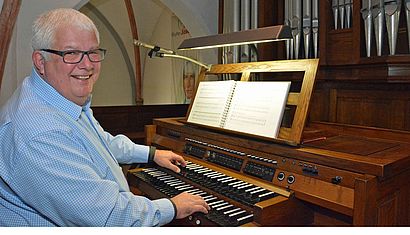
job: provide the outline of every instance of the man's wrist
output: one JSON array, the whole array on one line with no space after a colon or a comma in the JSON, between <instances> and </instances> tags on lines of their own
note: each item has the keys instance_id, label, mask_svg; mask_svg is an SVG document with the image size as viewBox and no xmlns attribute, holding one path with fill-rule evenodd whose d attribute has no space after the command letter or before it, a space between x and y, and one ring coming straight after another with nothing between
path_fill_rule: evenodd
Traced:
<instances>
[{"instance_id":1,"label":"man's wrist","mask_svg":"<svg viewBox=\"0 0 410 235\"><path fill-rule=\"evenodd\" d=\"M149 152L148 159L148 163L153 163L154 161L155 154L156 150L156 147L152 146L149 146Z\"/></svg>"},{"instance_id":2,"label":"man's wrist","mask_svg":"<svg viewBox=\"0 0 410 235\"><path fill-rule=\"evenodd\" d=\"M169 199L171 202L174 208L174 215L173 220L175 220L177 216L177 208L174 202L170 199Z\"/></svg>"}]
</instances>

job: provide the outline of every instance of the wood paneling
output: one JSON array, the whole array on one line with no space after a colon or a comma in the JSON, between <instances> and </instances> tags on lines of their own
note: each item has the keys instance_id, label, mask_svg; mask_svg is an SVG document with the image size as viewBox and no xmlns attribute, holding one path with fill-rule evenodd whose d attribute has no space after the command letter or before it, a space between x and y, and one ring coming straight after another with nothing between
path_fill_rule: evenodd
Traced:
<instances>
[{"instance_id":1,"label":"wood paneling","mask_svg":"<svg viewBox=\"0 0 410 235\"><path fill-rule=\"evenodd\" d=\"M334 84L333 88L323 87L318 88L314 93L311 106L310 121L325 121L348 124L384 128L398 130L405 130L409 131L410 101L410 93L401 89L401 85L399 90L397 85L381 84L378 86L368 84L369 90L363 90L364 84L355 87L353 83L350 87L344 84ZM390 87L392 89L385 89Z\"/></svg>"},{"instance_id":2,"label":"wood paneling","mask_svg":"<svg viewBox=\"0 0 410 235\"><path fill-rule=\"evenodd\" d=\"M381 202L378 207L378 213L377 217L378 219L377 224L381 226L392 226L398 224L398 210L399 212L398 203L398 192L397 192L390 195Z\"/></svg>"},{"instance_id":3,"label":"wood paneling","mask_svg":"<svg viewBox=\"0 0 410 235\"><path fill-rule=\"evenodd\" d=\"M351 64L354 59L354 53L352 53L351 48L353 47L352 34L352 30L347 29L341 32L339 31L334 31L328 34L328 39L329 43L327 44L326 53L327 63L332 64Z\"/></svg>"},{"instance_id":4,"label":"wood paneling","mask_svg":"<svg viewBox=\"0 0 410 235\"><path fill-rule=\"evenodd\" d=\"M187 111L188 105L146 105L142 106L118 106L96 107L92 108L95 117L104 129L114 135L119 134L124 134L136 143L145 143L145 133L144 135L145 125L151 125L153 118L168 117L178 117L185 116Z\"/></svg>"}]
</instances>

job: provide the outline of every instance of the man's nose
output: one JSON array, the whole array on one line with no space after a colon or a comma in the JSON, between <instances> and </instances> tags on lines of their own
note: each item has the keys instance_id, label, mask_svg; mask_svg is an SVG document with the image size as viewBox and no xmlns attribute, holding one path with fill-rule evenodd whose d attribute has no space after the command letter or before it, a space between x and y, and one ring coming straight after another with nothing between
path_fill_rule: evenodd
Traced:
<instances>
[{"instance_id":1,"label":"man's nose","mask_svg":"<svg viewBox=\"0 0 410 235\"><path fill-rule=\"evenodd\" d=\"M88 54L84 54L84 55L80 62L79 61L79 66L83 68L92 68L94 65L94 63L90 61L90 60L88 56Z\"/></svg>"}]
</instances>

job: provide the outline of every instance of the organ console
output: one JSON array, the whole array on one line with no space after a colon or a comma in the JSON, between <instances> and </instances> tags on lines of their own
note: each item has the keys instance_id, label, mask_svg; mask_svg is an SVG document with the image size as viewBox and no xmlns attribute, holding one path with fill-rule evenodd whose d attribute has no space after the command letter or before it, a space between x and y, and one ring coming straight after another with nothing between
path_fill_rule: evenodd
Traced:
<instances>
[{"instance_id":1,"label":"organ console","mask_svg":"<svg viewBox=\"0 0 410 235\"><path fill-rule=\"evenodd\" d=\"M410 225L410 183L410 136L408 132L362 126L319 122L309 122L301 131L300 142L296 140L296 144L290 144L285 141L276 141L185 123L186 117L154 119L153 125L146 126L147 143L165 149L170 149L184 156L188 163L186 167L182 167L180 173L175 173L157 166L143 166L129 171L127 176L132 192L153 198L170 197L182 192L186 192L201 195L212 208L208 214L195 213L187 218L171 222L170 226L353 226L379 226ZM285 132L294 130L294 125Z\"/></svg>"}]
</instances>

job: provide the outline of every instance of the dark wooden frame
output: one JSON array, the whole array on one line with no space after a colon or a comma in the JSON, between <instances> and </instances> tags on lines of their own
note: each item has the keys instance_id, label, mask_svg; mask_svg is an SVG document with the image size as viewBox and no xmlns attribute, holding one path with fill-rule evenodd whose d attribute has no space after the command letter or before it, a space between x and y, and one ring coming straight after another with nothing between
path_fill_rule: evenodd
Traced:
<instances>
[{"instance_id":1,"label":"dark wooden frame","mask_svg":"<svg viewBox=\"0 0 410 235\"><path fill-rule=\"evenodd\" d=\"M286 104L291 105L296 107L294 116L290 127L281 126L277 139L265 138L272 141L280 141L292 145L296 145L300 144L308 113L310 101L316 77L316 74L319 62L317 59L309 59L307 60L286 60L276 61L254 62L230 64L217 64L211 66L210 70L202 70L198 77L199 81L205 81L207 75L237 74L241 74L241 81L249 81L251 73L264 73L299 72L303 72L303 77L301 83L301 88L300 92L290 92ZM187 119L192 106L192 102L188 111ZM249 135L252 133L240 133L245 135Z\"/></svg>"}]
</instances>

